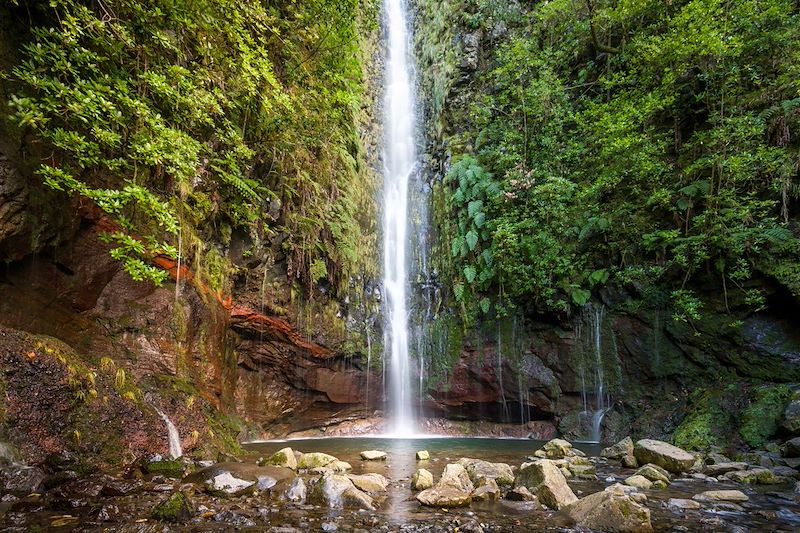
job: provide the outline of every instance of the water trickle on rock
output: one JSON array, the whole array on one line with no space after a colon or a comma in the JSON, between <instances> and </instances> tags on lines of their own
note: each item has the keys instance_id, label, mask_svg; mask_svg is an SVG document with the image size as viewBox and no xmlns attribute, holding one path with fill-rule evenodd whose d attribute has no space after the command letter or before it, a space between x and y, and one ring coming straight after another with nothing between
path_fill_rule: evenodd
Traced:
<instances>
[{"instance_id":1,"label":"water trickle on rock","mask_svg":"<svg viewBox=\"0 0 800 533\"><path fill-rule=\"evenodd\" d=\"M169 447L169 452L172 459L177 459L183 455L179 432L174 424L166 414L158 408L153 407L166 424Z\"/></svg>"},{"instance_id":2,"label":"water trickle on rock","mask_svg":"<svg viewBox=\"0 0 800 533\"><path fill-rule=\"evenodd\" d=\"M407 272L408 191L410 178L415 169L416 159L414 144L414 104L410 72L409 33L405 2L401 0L386 0L384 6L388 38L384 103L385 109L384 121L385 145L383 250L384 262L385 318L386 349L390 367L389 408L391 423L390 431L397 435L412 435L415 430L415 419L412 404L411 365L408 346L408 330L407 291L409 283Z\"/></svg>"}]
</instances>

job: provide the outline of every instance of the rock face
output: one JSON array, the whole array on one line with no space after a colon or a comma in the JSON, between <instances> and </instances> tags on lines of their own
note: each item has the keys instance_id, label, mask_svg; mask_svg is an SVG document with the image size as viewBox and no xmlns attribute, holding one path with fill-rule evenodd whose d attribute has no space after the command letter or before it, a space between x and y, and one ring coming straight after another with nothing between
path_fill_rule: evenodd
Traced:
<instances>
[{"instance_id":1,"label":"rock face","mask_svg":"<svg viewBox=\"0 0 800 533\"><path fill-rule=\"evenodd\" d=\"M636 442L634 449L634 456L640 464L652 463L661 467L670 472L676 473L680 473L689 471L695 463L696 459L693 455L683 450L668 443L661 441L649 439L643 439Z\"/></svg>"},{"instance_id":2,"label":"rock face","mask_svg":"<svg viewBox=\"0 0 800 533\"><path fill-rule=\"evenodd\" d=\"M604 491L592 494L581 499L566 507L564 511L578 526L598 531L628 533L641 533L653 531L650 519L650 511L635 501L621 490L613 486Z\"/></svg>"},{"instance_id":3,"label":"rock face","mask_svg":"<svg viewBox=\"0 0 800 533\"><path fill-rule=\"evenodd\" d=\"M560 469L551 460L540 460L535 462L523 464L516 479L516 484L527 488L538 497L541 502L552 509L560 509L574 502L578 499L568 485L564 476Z\"/></svg>"}]
</instances>

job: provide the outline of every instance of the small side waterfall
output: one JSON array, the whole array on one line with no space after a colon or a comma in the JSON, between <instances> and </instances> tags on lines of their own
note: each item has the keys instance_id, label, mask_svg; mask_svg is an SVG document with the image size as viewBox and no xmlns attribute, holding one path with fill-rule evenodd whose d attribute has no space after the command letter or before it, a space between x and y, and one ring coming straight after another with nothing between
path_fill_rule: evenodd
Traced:
<instances>
[{"instance_id":1,"label":"small side waterfall","mask_svg":"<svg viewBox=\"0 0 800 533\"><path fill-rule=\"evenodd\" d=\"M169 446L169 451L171 458L175 459L181 457L183 454L179 433L176 427L166 414L155 406L154 408L166 424Z\"/></svg>"},{"instance_id":2,"label":"small side waterfall","mask_svg":"<svg viewBox=\"0 0 800 533\"><path fill-rule=\"evenodd\" d=\"M591 305L585 310L578 328L577 337L583 340L583 359L580 370L583 409L581 417L584 426L588 428L587 440L591 442L601 442L601 426L604 417L611 407L611 402L604 367L605 363L603 357L603 335L602 331L605 314L605 307Z\"/></svg>"},{"instance_id":3,"label":"small side waterfall","mask_svg":"<svg viewBox=\"0 0 800 533\"><path fill-rule=\"evenodd\" d=\"M385 109L384 122L385 161L383 209L384 213L383 233L384 274L383 283L386 296L385 312L386 322L386 348L390 366L389 406L392 434L409 435L415 433L415 420L412 403L411 365L409 356L408 333L407 289L409 284L406 255L408 219L408 196L409 180L416 167L414 128L414 108L412 84L410 73L409 34L405 0L384 0L386 30L388 35L384 105Z\"/></svg>"}]
</instances>

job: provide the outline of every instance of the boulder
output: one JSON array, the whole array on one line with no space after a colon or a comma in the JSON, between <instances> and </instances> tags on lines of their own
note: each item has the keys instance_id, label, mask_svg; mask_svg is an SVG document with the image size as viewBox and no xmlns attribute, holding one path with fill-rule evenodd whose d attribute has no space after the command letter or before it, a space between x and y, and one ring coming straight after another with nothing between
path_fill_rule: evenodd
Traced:
<instances>
[{"instance_id":1,"label":"boulder","mask_svg":"<svg viewBox=\"0 0 800 533\"><path fill-rule=\"evenodd\" d=\"M574 455L573 454L572 444L566 440L557 438L549 441L542 446L542 449L545 453L547 459L560 459Z\"/></svg>"},{"instance_id":2,"label":"boulder","mask_svg":"<svg viewBox=\"0 0 800 533\"><path fill-rule=\"evenodd\" d=\"M470 493L474 490L474 486L470 477L465 468L460 464L447 464L437 485L440 486L448 486Z\"/></svg>"},{"instance_id":3,"label":"boulder","mask_svg":"<svg viewBox=\"0 0 800 533\"><path fill-rule=\"evenodd\" d=\"M428 460L430 459L430 455L428 451L426 450L416 451L416 460L420 461L424 460Z\"/></svg>"},{"instance_id":4,"label":"boulder","mask_svg":"<svg viewBox=\"0 0 800 533\"><path fill-rule=\"evenodd\" d=\"M747 463L737 462L727 462L723 463L718 463L707 465L703 471L707 475L716 477L731 472L745 470L748 468Z\"/></svg>"},{"instance_id":5,"label":"boulder","mask_svg":"<svg viewBox=\"0 0 800 533\"><path fill-rule=\"evenodd\" d=\"M479 479L483 478L495 480L499 486L513 486L515 477L512 469L509 464L501 463L493 463L477 459L463 458L457 462L465 468L472 482L477 483Z\"/></svg>"},{"instance_id":6,"label":"boulder","mask_svg":"<svg viewBox=\"0 0 800 533\"><path fill-rule=\"evenodd\" d=\"M215 492L219 492L231 495L240 494L248 490L255 485L255 482L234 477L230 472L223 472L213 477L206 482L209 489Z\"/></svg>"},{"instance_id":7,"label":"boulder","mask_svg":"<svg viewBox=\"0 0 800 533\"><path fill-rule=\"evenodd\" d=\"M714 490L712 491L707 491L694 495L692 499L699 502L746 502L750 498L740 491L736 490Z\"/></svg>"},{"instance_id":8,"label":"boulder","mask_svg":"<svg viewBox=\"0 0 800 533\"><path fill-rule=\"evenodd\" d=\"M788 478L800 479L800 473L797 469L786 466L776 466L770 470L777 476Z\"/></svg>"},{"instance_id":9,"label":"boulder","mask_svg":"<svg viewBox=\"0 0 800 533\"><path fill-rule=\"evenodd\" d=\"M321 498L326 505L331 508L353 508L374 510L374 506L372 498L360 490L356 488L352 481L346 475L331 473L324 475L321 481L317 486L314 493L317 498Z\"/></svg>"},{"instance_id":10,"label":"boulder","mask_svg":"<svg viewBox=\"0 0 800 533\"><path fill-rule=\"evenodd\" d=\"M382 451L374 450L369 450L367 451L362 451L360 454L362 460L385 460L387 457L387 453Z\"/></svg>"},{"instance_id":11,"label":"boulder","mask_svg":"<svg viewBox=\"0 0 800 533\"><path fill-rule=\"evenodd\" d=\"M537 497L532 493L524 486L519 486L512 489L507 493L506 498L513 501L537 501Z\"/></svg>"},{"instance_id":12,"label":"boulder","mask_svg":"<svg viewBox=\"0 0 800 533\"><path fill-rule=\"evenodd\" d=\"M646 490L652 488L653 482L641 475L634 475L625 479L623 483L626 485L634 487L640 489Z\"/></svg>"},{"instance_id":13,"label":"boulder","mask_svg":"<svg viewBox=\"0 0 800 533\"><path fill-rule=\"evenodd\" d=\"M36 467L14 464L0 468L0 490L7 492L30 493L41 492L46 478L45 472Z\"/></svg>"},{"instance_id":14,"label":"boulder","mask_svg":"<svg viewBox=\"0 0 800 533\"><path fill-rule=\"evenodd\" d=\"M459 507L469 505L472 500L471 492L464 491L450 486L438 484L437 486L425 490L417 494L416 499L423 505L435 507Z\"/></svg>"},{"instance_id":15,"label":"boulder","mask_svg":"<svg viewBox=\"0 0 800 533\"><path fill-rule=\"evenodd\" d=\"M262 465L268 465L289 468L295 471L298 467L298 463L296 457L292 448L287 447L278 451L259 464Z\"/></svg>"},{"instance_id":16,"label":"boulder","mask_svg":"<svg viewBox=\"0 0 800 533\"><path fill-rule=\"evenodd\" d=\"M785 442L781 449L781 453L783 457L790 458L796 458L800 457L800 437L796 437L792 439Z\"/></svg>"},{"instance_id":17,"label":"boulder","mask_svg":"<svg viewBox=\"0 0 800 533\"><path fill-rule=\"evenodd\" d=\"M634 453L634 444L630 436L629 436L615 444L602 450L601 457L614 460L621 460L625 457L629 456L632 457Z\"/></svg>"},{"instance_id":18,"label":"boulder","mask_svg":"<svg viewBox=\"0 0 800 533\"><path fill-rule=\"evenodd\" d=\"M424 490L432 487L434 483L434 479L432 473L425 469L418 469L412 477L411 485L412 489L417 490Z\"/></svg>"},{"instance_id":19,"label":"boulder","mask_svg":"<svg viewBox=\"0 0 800 533\"><path fill-rule=\"evenodd\" d=\"M577 498L567 483L563 474L551 460L539 460L535 462L522 464L516 482L516 486L524 486L537 496L540 501L552 509L560 509L576 501Z\"/></svg>"},{"instance_id":20,"label":"boulder","mask_svg":"<svg viewBox=\"0 0 800 533\"><path fill-rule=\"evenodd\" d=\"M383 475L375 473L367 473L369 474L357 475L350 474L348 477L358 489L368 493L384 492L387 489L389 482Z\"/></svg>"},{"instance_id":21,"label":"boulder","mask_svg":"<svg viewBox=\"0 0 800 533\"><path fill-rule=\"evenodd\" d=\"M634 533L651 532L650 511L645 507L635 501L616 486L612 486L603 491L589 495L565 507L564 512L580 527L607 532Z\"/></svg>"},{"instance_id":22,"label":"boulder","mask_svg":"<svg viewBox=\"0 0 800 533\"><path fill-rule=\"evenodd\" d=\"M621 465L626 468L636 468L640 465L633 455L629 455L625 456L621 459Z\"/></svg>"},{"instance_id":23,"label":"boulder","mask_svg":"<svg viewBox=\"0 0 800 533\"><path fill-rule=\"evenodd\" d=\"M304 503L306 498L307 492L307 487L304 481L301 477L296 477L292 482L286 492L286 498L290 501Z\"/></svg>"},{"instance_id":24,"label":"boulder","mask_svg":"<svg viewBox=\"0 0 800 533\"><path fill-rule=\"evenodd\" d=\"M634 449L634 456L640 464L652 463L661 467L670 472L676 473L680 473L689 471L695 463L696 459L693 455L677 447L665 442L651 439L643 439L636 442Z\"/></svg>"},{"instance_id":25,"label":"boulder","mask_svg":"<svg viewBox=\"0 0 800 533\"><path fill-rule=\"evenodd\" d=\"M191 518L192 512L189 500L184 493L177 492L154 507L150 516L152 519L170 522L184 522Z\"/></svg>"},{"instance_id":26,"label":"boulder","mask_svg":"<svg viewBox=\"0 0 800 533\"><path fill-rule=\"evenodd\" d=\"M777 475L767 468L758 467L747 470L730 472L724 475L724 479L739 483L760 484L768 485L786 483L786 478Z\"/></svg>"},{"instance_id":27,"label":"boulder","mask_svg":"<svg viewBox=\"0 0 800 533\"><path fill-rule=\"evenodd\" d=\"M305 453L301 455L297 462L297 468L302 469L310 469L324 467L338 460L337 458L331 455L319 452L313 452L309 453Z\"/></svg>"},{"instance_id":28,"label":"boulder","mask_svg":"<svg viewBox=\"0 0 800 533\"><path fill-rule=\"evenodd\" d=\"M672 511L679 510L683 511L686 510L697 510L701 508L701 506L699 502L689 499L672 498L668 500L667 505Z\"/></svg>"},{"instance_id":29,"label":"boulder","mask_svg":"<svg viewBox=\"0 0 800 533\"><path fill-rule=\"evenodd\" d=\"M731 459L724 455L717 452L710 452L706 455L705 462L706 465L711 465L715 464L728 463L732 462Z\"/></svg>"},{"instance_id":30,"label":"boulder","mask_svg":"<svg viewBox=\"0 0 800 533\"><path fill-rule=\"evenodd\" d=\"M501 491L496 481L493 479L482 478L479 482L477 488L472 492L472 500L482 500L486 501L500 499Z\"/></svg>"},{"instance_id":31,"label":"boulder","mask_svg":"<svg viewBox=\"0 0 800 533\"><path fill-rule=\"evenodd\" d=\"M660 481L666 484L670 484L671 478L668 472L659 466L652 464L646 464L635 471L635 474L642 476L653 482Z\"/></svg>"}]
</instances>

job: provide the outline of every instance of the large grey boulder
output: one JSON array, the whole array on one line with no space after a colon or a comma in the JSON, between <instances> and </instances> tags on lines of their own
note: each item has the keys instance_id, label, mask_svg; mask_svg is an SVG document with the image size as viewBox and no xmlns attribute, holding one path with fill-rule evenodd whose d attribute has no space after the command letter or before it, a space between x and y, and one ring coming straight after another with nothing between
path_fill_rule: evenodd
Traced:
<instances>
[{"instance_id":1,"label":"large grey boulder","mask_svg":"<svg viewBox=\"0 0 800 533\"><path fill-rule=\"evenodd\" d=\"M747 470L749 464L741 462L727 462L723 463L719 463L706 465L704 472L706 475L716 477L731 472Z\"/></svg>"},{"instance_id":2,"label":"large grey boulder","mask_svg":"<svg viewBox=\"0 0 800 533\"><path fill-rule=\"evenodd\" d=\"M677 447L665 442L651 439L643 439L636 442L634 449L634 456L640 464L653 463L673 473L681 473L689 471L695 463L696 459L693 455Z\"/></svg>"},{"instance_id":3,"label":"large grey boulder","mask_svg":"<svg viewBox=\"0 0 800 533\"><path fill-rule=\"evenodd\" d=\"M615 444L602 450L601 457L614 460L621 460L625 457L632 457L634 454L634 444L630 436L628 436Z\"/></svg>"},{"instance_id":4,"label":"large grey boulder","mask_svg":"<svg viewBox=\"0 0 800 533\"><path fill-rule=\"evenodd\" d=\"M598 531L626 533L643 533L652 531L649 510L635 501L616 485L610 487L603 491L589 495L565 507L564 511L578 526Z\"/></svg>"},{"instance_id":5,"label":"large grey boulder","mask_svg":"<svg viewBox=\"0 0 800 533\"><path fill-rule=\"evenodd\" d=\"M796 437L786 442L785 442L781 449L781 453L783 457L790 458L795 458L800 457L800 437Z\"/></svg>"},{"instance_id":6,"label":"large grey boulder","mask_svg":"<svg viewBox=\"0 0 800 533\"><path fill-rule=\"evenodd\" d=\"M540 502L552 509L560 509L574 502L578 499L572 491L559 467L552 461L544 459L522 465L516 480L516 485L526 487L539 498Z\"/></svg>"},{"instance_id":7,"label":"large grey boulder","mask_svg":"<svg viewBox=\"0 0 800 533\"><path fill-rule=\"evenodd\" d=\"M463 458L457 462L465 468L471 481L476 484L482 478L494 480L500 486L513 486L515 477L512 469L509 464L501 463L494 463L477 459Z\"/></svg>"},{"instance_id":8,"label":"large grey boulder","mask_svg":"<svg viewBox=\"0 0 800 533\"><path fill-rule=\"evenodd\" d=\"M437 507L462 507L470 504L472 500L471 492L467 492L450 486L436 485L436 486L425 490L417 494L416 499L423 505Z\"/></svg>"},{"instance_id":9,"label":"large grey boulder","mask_svg":"<svg viewBox=\"0 0 800 533\"><path fill-rule=\"evenodd\" d=\"M783 421L782 421L781 426L786 432L793 435L800 434L800 398L794 399L789 402L784 411Z\"/></svg>"}]
</instances>

